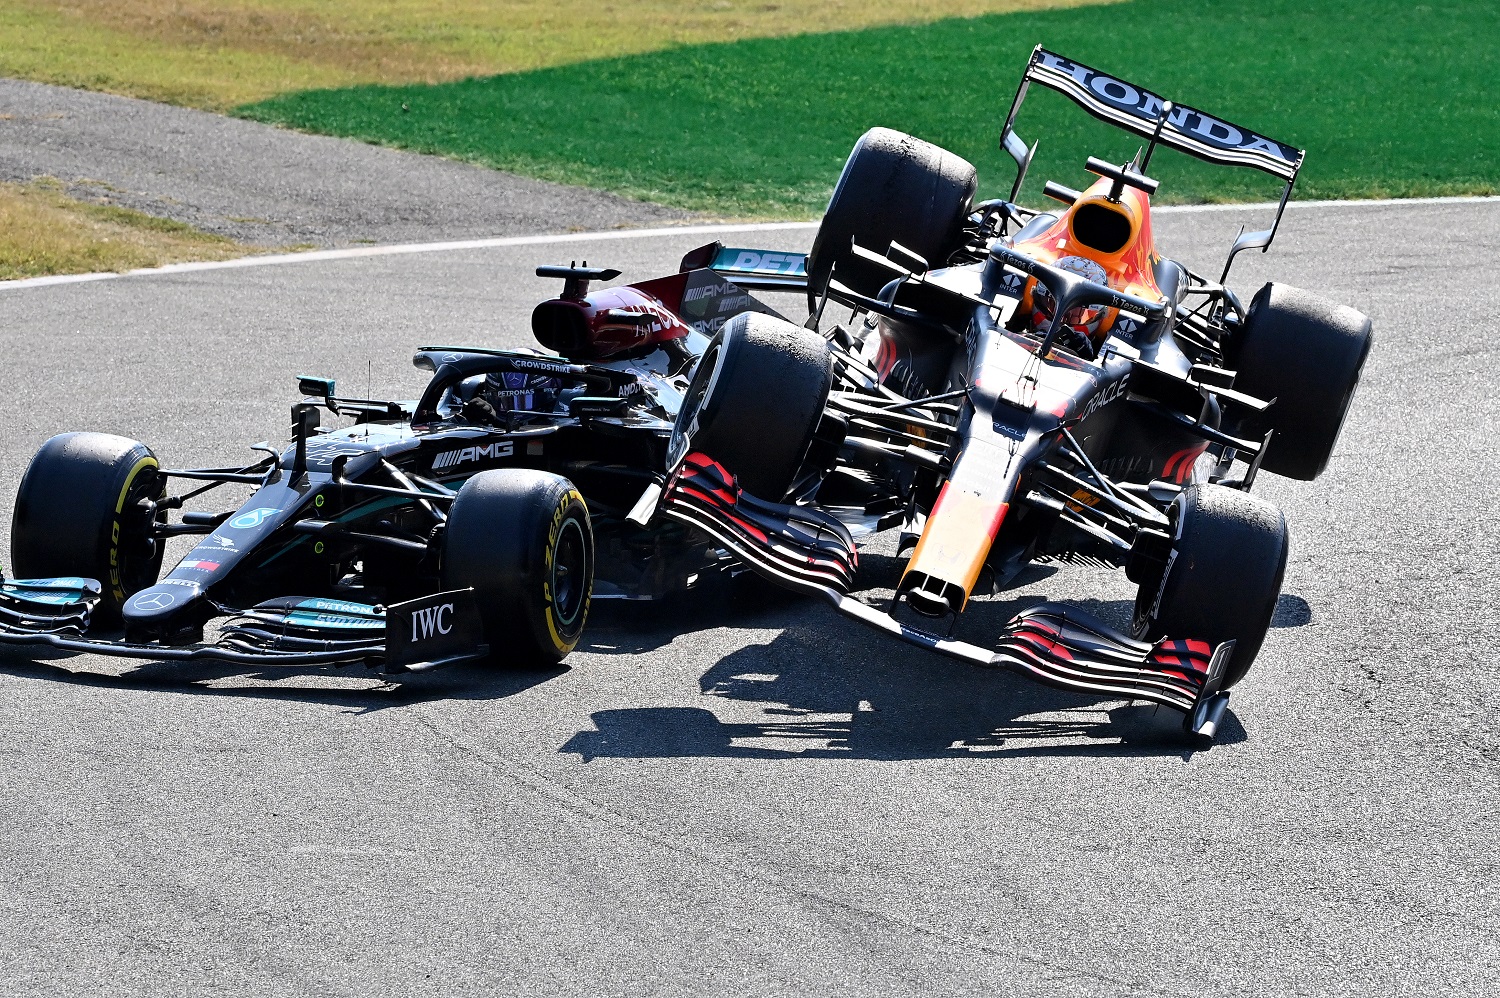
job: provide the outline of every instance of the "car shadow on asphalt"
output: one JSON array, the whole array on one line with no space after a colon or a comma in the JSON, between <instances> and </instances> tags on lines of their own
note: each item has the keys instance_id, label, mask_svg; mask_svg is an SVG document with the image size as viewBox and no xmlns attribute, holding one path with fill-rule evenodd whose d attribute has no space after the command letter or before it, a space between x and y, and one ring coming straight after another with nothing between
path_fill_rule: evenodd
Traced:
<instances>
[{"instance_id":1,"label":"car shadow on asphalt","mask_svg":"<svg viewBox=\"0 0 1500 998\"><path fill-rule=\"evenodd\" d=\"M1039 686L1011 673L976 668L904 646L867 642L860 626L842 620L790 627L768 643L743 647L715 663L699 680L704 696L728 702L713 706L636 707L592 713L593 729L579 732L560 749L583 759L677 757L916 759L920 758L1114 754L1191 755L1203 747L1183 734L1181 713L1147 704L1126 704ZM1247 733L1232 712L1226 713L1216 745L1244 742Z\"/></svg>"},{"instance_id":2,"label":"car shadow on asphalt","mask_svg":"<svg viewBox=\"0 0 1500 998\"><path fill-rule=\"evenodd\" d=\"M1020 754L1023 742L1051 741L1051 748L1032 744L1024 752L1185 752L1177 713L1139 704L1100 709L1098 700L1034 685L1013 675L978 669L900 644L840 616L821 603L745 577L652 603L598 602L580 650L597 654L645 654L699 630L721 627L785 628L770 644L744 647L720 660L700 680L704 695L760 705L765 713L784 720L727 724L706 708L646 707L594 713L595 730L579 732L562 750L591 758L720 755L770 758L823 756L888 758ZM381 676L361 668L251 669L231 664L127 661L123 672L93 671L87 658L57 651L0 648L0 674L99 688L296 702L338 707L360 714L436 701L504 700L568 673L567 664L552 669L500 670L475 664L414 676ZM977 633L992 632L1039 596L1014 600L977 601L964 619ZM1302 598L1283 593L1272 627L1299 627L1312 621L1311 609ZM1118 626L1129 619L1128 602L1080 601L1077 605ZM1246 733L1230 710L1216 743L1243 741ZM878 583L895 559L868 558Z\"/></svg>"},{"instance_id":3,"label":"car shadow on asphalt","mask_svg":"<svg viewBox=\"0 0 1500 998\"><path fill-rule=\"evenodd\" d=\"M648 654L696 632L722 627L775 627L790 614L794 615L812 607L825 610L824 604L804 595L778 588L753 577L711 579L690 590L650 601L596 600L591 605L588 624L577 650L599 655Z\"/></svg>"},{"instance_id":4,"label":"car shadow on asphalt","mask_svg":"<svg viewBox=\"0 0 1500 998\"><path fill-rule=\"evenodd\" d=\"M843 617L817 601L772 597L768 605L751 589L752 598L700 598L689 615L669 608L622 614L604 624L592 652L638 652L658 647L679 632L661 625L665 619L692 620L695 626L784 626L770 643L744 646L721 659L700 677L704 696L730 702L713 706L640 707L595 712L592 730L580 731L560 749L583 759L677 757L914 759L919 758L1148 754L1190 757L1206 746L1183 733L1181 713L1142 702L1127 703L1041 686L1016 674L977 668L899 643ZM1017 598L975 601L963 617L966 635L996 634L1015 613L1044 600L1028 594ZM1116 627L1127 628L1133 604L1125 600L1077 600L1070 603ZM1272 628L1301 626L1312 621L1311 607L1301 597L1283 593L1275 612ZM1225 713L1214 746L1229 746L1246 741L1248 734L1232 709ZM881 582L892 559L880 559L873 573L861 573L861 583Z\"/></svg>"}]
</instances>

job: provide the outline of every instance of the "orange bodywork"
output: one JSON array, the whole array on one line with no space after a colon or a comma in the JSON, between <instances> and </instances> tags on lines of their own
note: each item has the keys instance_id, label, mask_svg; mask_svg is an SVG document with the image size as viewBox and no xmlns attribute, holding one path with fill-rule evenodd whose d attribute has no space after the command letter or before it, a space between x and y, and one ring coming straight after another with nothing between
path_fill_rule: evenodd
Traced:
<instances>
[{"instance_id":1,"label":"orange bodywork","mask_svg":"<svg viewBox=\"0 0 1500 998\"><path fill-rule=\"evenodd\" d=\"M1003 521L1008 505L962 489L952 490L945 484L909 563L908 570L960 585L967 596L973 590L989 551L990 544Z\"/></svg>"},{"instance_id":2,"label":"orange bodywork","mask_svg":"<svg viewBox=\"0 0 1500 998\"><path fill-rule=\"evenodd\" d=\"M1162 297L1153 273L1159 258L1155 250L1148 195L1139 189L1127 186L1123 188L1118 202L1110 201L1107 196L1112 180L1101 178L1083 193L1076 203L1063 212L1055 223L1039 235L1014 245L1016 251L1050 264L1066 257L1077 256L1097 262L1105 270L1110 288L1153 300ZM1098 204L1125 216L1130 221L1130 235L1121 248L1114 253L1104 253L1083 243L1073 231L1073 221L1079 209L1092 204ZM1021 314L1030 314L1033 308L1032 291L1036 282L1034 278L1028 280L1023 292L1020 308ZM1101 334L1111 328L1118 314L1118 309L1107 309L1100 323Z\"/></svg>"}]
</instances>

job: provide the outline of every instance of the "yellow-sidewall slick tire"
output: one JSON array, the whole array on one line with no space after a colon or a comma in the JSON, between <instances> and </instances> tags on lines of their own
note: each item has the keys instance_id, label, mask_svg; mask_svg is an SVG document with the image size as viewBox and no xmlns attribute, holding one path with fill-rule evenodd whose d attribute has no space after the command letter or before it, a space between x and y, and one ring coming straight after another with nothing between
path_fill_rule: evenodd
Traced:
<instances>
[{"instance_id":1,"label":"yellow-sidewall slick tire","mask_svg":"<svg viewBox=\"0 0 1500 998\"><path fill-rule=\"evenodd\" d=\"M442 563L443 589L474 588L492 661L496 666L526 668L555 666L576 647L586 624L592 592L594 561L593 535L585 501L568 479L540 471L509 469L483 472L466 481L453 502L444 531Z\"/></svg>"},{"instance_id":2,"label":"yellow-sidewall slick tire","mask_svg":"<svg viewBox=\"0 0 1500 998\"><path fill-rule=\"evenodd\" d=\"M19 486L13 519L11 549L12 570L16 578L81 577L99 580L103 593L93 619L107 623L117 620L124 601L133 593L154 583L159 575L164 547L150 534L150 518L140 510L141 501L160 499L166 489L157 458L145 444L115 435L87 432L60 434L47 441L31 461Z\"/></svg>"}]
</instances>

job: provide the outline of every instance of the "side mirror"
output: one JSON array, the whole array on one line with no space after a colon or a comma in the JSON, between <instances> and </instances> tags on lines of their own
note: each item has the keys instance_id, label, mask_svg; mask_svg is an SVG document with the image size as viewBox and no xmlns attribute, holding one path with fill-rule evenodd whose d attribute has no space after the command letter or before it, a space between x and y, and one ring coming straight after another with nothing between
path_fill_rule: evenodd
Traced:
<instances>
[{"instance_id":1,"label":"side mirror","mask_svg":"<svg viewBox=\"0 0 1500 998\"><path fill-rule=\"evenodd\" d=\"M620 275L620 270L604 268L589 268L586 260L580 268L575 261L568 266L554 265L546 265L537 267L535 272L538 277L564 278L563 299L576 300L582 299L588 292L590 282L594 280L612 280Z\"/></svg>"},{"instance_id":2,"label":"side mirror","mask_svg":"<svg viewBox=\"0 0 1500 998\"><path fill-rule=\"evenodd\" d=\"M335 396L335 380L331 378L326 378L298 375L298 391L302 396L326 399Z\"/></svg>"},{"instance_id":3,"label":"side mirror","mask_svg":"<svg viewBox=\"0 0 1500 998\"><path fill-rule=\"evenodd\" d=\"M1259 249L1263 252L1268 248L1275 234L1275 228L1252 232L1244 232L1242 227L1241 232L1236 239L1229 252L1223 271L1219 280L1219 284L1224 284L1236 255L1246 250Z\"/></svg>"}]
</instances>

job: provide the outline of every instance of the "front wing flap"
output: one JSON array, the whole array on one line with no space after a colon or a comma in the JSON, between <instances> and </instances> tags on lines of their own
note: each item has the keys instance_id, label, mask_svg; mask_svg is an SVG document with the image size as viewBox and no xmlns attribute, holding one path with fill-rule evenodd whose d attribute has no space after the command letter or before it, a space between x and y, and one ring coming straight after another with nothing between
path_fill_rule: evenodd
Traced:
<instances>
[{"instance_id":1,"label":"front wing flap","mask_svg":"<svg viewBox=\"0 0 1500 998\"><path fill-rule=\"evenodd\" d=\"M663 515L702 530L760 574L782 586L811 594L844 593L852 586L858 557L848 528L832 516L810 506L788 506L766 502L743 492L727 468L700 452L689 453L664 489L656 509Z\"/></svg>"},{"instance_id":2,"label":"front wing flap","mask_svg":"<svg viewBox=\"0 0 1500 998\"><path fill-rule=\"evenodd\" d=\"M28 633L80 633L87 628L93 609L101 598L102 587L97 580L71 577L48 579L0 580L0 629Z\"/></svg>"}]
</instances>

